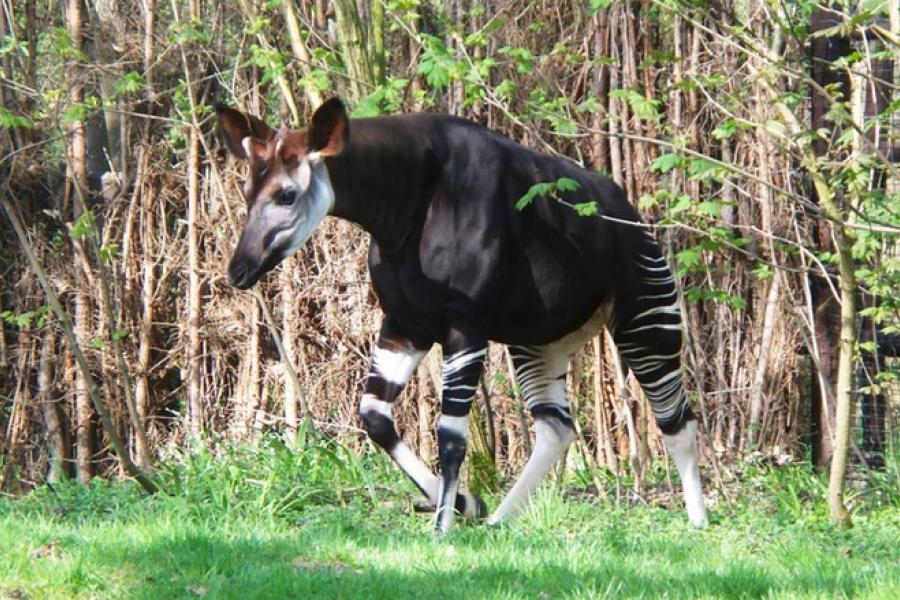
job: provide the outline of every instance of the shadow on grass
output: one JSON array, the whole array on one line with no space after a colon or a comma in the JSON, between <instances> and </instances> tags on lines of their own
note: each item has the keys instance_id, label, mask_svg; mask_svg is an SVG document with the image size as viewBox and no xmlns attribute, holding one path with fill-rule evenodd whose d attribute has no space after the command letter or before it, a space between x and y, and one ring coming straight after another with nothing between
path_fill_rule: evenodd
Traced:
<instances>
[{"instance_id":1,"label":"shadow on grass","mask_svg":"<svg viewBox=\"0 0 900 600\"><path fill-rule=\"evenodd\" d=\"M676 542L670 544L671 554L652 556L637 549L606 554L598 544L596 557L583 552L576 561L557 548L559 540L548 540L545 554L540 549L541 538L521 537L509 532L461 531L449 540L435 540L425 533L396 532L358 525L306 529L302 526L270 539L260 539L251 529L237 534L208 533L195 526L162 535L139 547L131 542L111 550L115 557L108 563L129 574L125 592L135 598L187 597L234 598L478 598L587 596L592 597L778 597L786 593L821 596L858 593L867 586L839 573L822 573L814 563L802 571L792 570L789 580L752 560L728 559L706 566L690 558L680 560L672 557L690 557L693 546ZM521 557L514 551L518 542L531 546Z\"/></svg>"}]
</instances>

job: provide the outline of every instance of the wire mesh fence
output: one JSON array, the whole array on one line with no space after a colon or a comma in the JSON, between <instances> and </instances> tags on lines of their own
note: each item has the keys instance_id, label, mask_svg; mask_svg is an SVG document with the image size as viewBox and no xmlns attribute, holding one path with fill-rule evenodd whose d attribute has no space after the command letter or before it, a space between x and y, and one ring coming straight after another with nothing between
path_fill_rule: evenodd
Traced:
<instances>
[{"instance_id":1,"label":"wire mesh fence","mask_svg":"<svg viewBox=\"0 0 900 600\"><path fill-rule=\"evenodd\" d=\"M871 468L882 469L891 460L896 460L900 443L900 337L879 335L875 347L875 352L867 353L863 355L857 375L854 432L853 440L856 452L856 463L862 463Z\"/></svg>"}]
</instances>

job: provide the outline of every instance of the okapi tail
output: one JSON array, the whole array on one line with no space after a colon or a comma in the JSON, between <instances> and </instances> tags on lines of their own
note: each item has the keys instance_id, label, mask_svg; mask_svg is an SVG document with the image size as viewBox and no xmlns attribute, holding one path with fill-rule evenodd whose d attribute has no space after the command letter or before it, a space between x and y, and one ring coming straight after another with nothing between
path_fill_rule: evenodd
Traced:
<instances>
[{"instance_id":1,"label":"okapi tail","mask_svg":"<svg viewBox=\"0 0 900 600\"><path fill-rule=\"evenodd\" d=\"M643 231L635 244L629 289L616 300L611 328L615 342L624 361L631 369L647 396L659 428L666 434L674 434L681 430L685 423L695 418L684 394L680 359L683 340L681 312L674 277L657 242L649 231Z\"/></svg>"}]
</instances>

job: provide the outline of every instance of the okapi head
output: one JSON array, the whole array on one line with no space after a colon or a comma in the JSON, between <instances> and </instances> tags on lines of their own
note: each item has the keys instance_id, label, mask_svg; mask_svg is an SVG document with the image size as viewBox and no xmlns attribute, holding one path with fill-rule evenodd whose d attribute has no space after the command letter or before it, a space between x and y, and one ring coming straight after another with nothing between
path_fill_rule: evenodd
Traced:
<instances>
[{"instance_id":1,"label":"okapi head","mask_svg":"<svg viewBox=\"0 0 900 600\"><path fill-rule=\"evenodd\" d=\"M228 268L228 276L231 283L241 289L248 289L283 259L292 255L304 243L333 207L334 195L323 158L338 155L346 146L349 139L349 122L345 107L339 99L333 98L319 107L313 115L308 129L299 130L285 129L272 130L261 119L227 107L216 107L219 127L230 154L249 162L249 174L244 186L247 214L239 240Z\"/></svg>"}]
</instances>

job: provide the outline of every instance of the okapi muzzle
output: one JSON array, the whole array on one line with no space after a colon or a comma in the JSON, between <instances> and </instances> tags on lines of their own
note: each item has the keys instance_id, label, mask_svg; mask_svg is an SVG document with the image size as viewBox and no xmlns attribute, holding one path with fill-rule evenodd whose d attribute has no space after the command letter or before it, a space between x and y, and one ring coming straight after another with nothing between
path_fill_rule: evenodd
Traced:
<instances>
[{"instance_id":1,"label":"okapi muzzle","mask_svg":"<svg viewBox=\"0 0 900 600\"><path fill-rule=\"evenodd\" d=\"M257 283L261 277L303 246L334 205L334 194L323 158L338 154L343 147L349 131L346 113L342 103L336 99L323 105L313 116L310 128L305 130L271 129L259 118L225 107L216 107L217 115L222 136L231 154L249 163L249 175L243 191L247 202L247 215L239 239L228 268L228 277L231 284L241 289L248 289Z\"/></svg>"}]
</instances>

